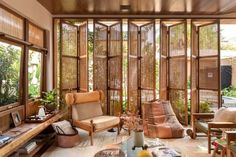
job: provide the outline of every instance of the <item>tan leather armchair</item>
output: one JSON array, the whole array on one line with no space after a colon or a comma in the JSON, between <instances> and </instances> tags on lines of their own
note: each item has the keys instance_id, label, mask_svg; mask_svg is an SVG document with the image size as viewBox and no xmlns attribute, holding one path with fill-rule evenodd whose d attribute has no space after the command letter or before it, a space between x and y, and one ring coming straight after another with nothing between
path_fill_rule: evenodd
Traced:
<instances>
[{"instance_id":1,"label":"tan leather armchair","mask_svg":"<svg viewBox=\"0 0 236 157\"><path fill-rule=\"evenodd\" d=\"M120 119L119 117L111 116L104 115L102 109L102 103L103 95L102 91L92 91L94 92L78 93L67 93L65 97L66 103L67 105L71 106L72 116L72 122L73 126L77 127L89 132L90 140L91 141L91 145L93 145L93 137L94 133L101 131L103 131L116 127L118 128L118 133L119 135L120 127Z\"/></svg>"}]
</instances>

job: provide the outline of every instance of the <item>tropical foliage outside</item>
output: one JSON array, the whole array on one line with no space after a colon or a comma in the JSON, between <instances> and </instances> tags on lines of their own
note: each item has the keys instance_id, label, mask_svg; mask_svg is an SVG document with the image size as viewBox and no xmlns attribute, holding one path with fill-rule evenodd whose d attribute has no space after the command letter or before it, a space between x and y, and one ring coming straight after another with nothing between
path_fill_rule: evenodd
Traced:
<instances>
[{"instance_id":1,"label":"tropical foliage outside","mask_svg":"<svg viewBox=\"0 0 236 157\"><path fill-rule=\"evenodd\" d=\"M0 106L1 106L17 102L19 98L19 91L20 73L20 68L21 52L21 48L19 47L8 44L1 42L0 43L0 90Z\"/></svg>"}]
</instances>

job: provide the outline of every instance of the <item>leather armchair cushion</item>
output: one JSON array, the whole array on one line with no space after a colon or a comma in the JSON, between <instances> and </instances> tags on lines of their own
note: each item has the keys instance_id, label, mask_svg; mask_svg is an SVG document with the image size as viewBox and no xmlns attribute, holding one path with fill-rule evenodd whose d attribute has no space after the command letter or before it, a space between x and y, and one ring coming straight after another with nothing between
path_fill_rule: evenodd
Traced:
<instances>
[{"instance_id":1,"label":"leather armchair cushion","mask_svg":"<svg viewBox=\"0 0 236 157\"><path fill-rule=\"evenodd\" d=\"M98 116L96 117L91 118L84 120L80 121L80 123L83 123L87 125L91 125L91 122L89 121L93 120L93 124L94 124L96 130L102 129L104 128L108 128L112 126L116 125L120 123L120 119L119 117L111 116Z\"/></svg>"},{"instance_id":2,"label":"leather armchair cushion","mask_svg":"<svg viewBox=\"0 0 236 157\"><path fill-rule=\"evenodd\" d=\"M72 106L72 119L75 120L83 120L99 116L102 116L103 114L100 102L87 102L89 103L77 104Z\"/></svg>"},{"instance_id":3,"label":"leather armchair cushion","mask_svg":"<svg viewBox=\"0 0 236 157\"><path fill-rule=\"evenodd\" d=\"M221 107L215 114L213 121L214 122L231 122L236 123L236 109L232 108L229 108Z\"/></svg>"}]
</instances>

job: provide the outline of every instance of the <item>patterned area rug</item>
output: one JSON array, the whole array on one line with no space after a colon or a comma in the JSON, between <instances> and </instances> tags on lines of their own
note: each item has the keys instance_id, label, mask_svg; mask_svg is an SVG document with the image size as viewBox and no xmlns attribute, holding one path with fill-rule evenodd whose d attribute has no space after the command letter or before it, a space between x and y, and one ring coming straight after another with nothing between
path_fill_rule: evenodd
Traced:
<instances>
[{"instance_id":1,"label":"patterned area rug","mask_svg":"<svg viewBox=\"0 0 236 157\"><path fill-rule=\"evenodd\" d=\"M78 146L71 148L62 148L58 147L55 145L51 146L42 156L43 157L92 157L99 151L103 149L112 144L118 144L128 139L129 137L127 132L125 131L121 131L121 133L118 137L116 132L109 132L105 131L100 133L95 134L94 139L94 146L91 146L89 137L87 133L81 130L79 130L80 138L81 138L81 142ZM183 157L210 157L210 156L207 152L207 138L205 137L198 138L195 140L193 140L186 136L186 137L179 139L169 139L159 140L162 142L167 146L173 148L179 152L183 153ZM155 139L148 139L149 141L152 140L157 140Z\"/></svg>"}]
</instances>

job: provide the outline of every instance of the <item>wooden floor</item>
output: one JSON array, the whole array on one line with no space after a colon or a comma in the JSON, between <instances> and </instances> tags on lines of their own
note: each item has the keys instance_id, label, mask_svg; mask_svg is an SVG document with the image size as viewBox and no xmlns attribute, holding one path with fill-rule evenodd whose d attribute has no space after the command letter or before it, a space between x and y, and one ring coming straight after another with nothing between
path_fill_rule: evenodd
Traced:
<instances>
[{"instance_id":1,"label":"wooden floor","mask_svg":"<svg viewBox=\"0 0 236 157\"><path fill-rule=\"evenodd\" d=\"M107 145L111 144L115 144L127 139L128 138L128 134L126 131L122 131L120 135L116 137L116 133L104 132L96 134L94 140L94 146L90 146L90 142L88 137L86 133L81 130L79 130L82 142L77 146L73 148L66 148L68 149L56 147L55 145L51 146L43 155L43 157L77 157L81 155L83 155L83 157L93 157L95 153L102 149L104 149ZM207 152L207 139L206 137L202 137L198 138L195 140L193 140L186 136L186 137L179 139L170 139L160 140L168 146L173 148L180 152L182 152L183 156L184 157L210 157L210 156Z\"/></svg>"}]
</instances>

